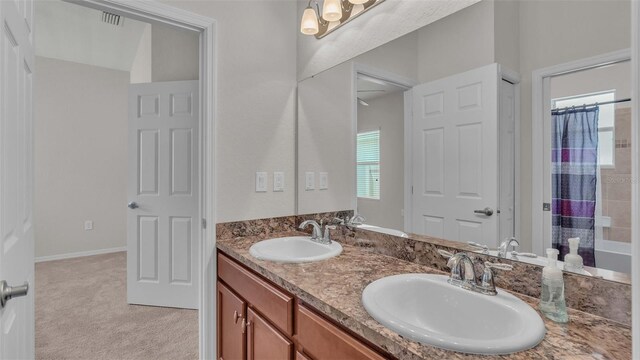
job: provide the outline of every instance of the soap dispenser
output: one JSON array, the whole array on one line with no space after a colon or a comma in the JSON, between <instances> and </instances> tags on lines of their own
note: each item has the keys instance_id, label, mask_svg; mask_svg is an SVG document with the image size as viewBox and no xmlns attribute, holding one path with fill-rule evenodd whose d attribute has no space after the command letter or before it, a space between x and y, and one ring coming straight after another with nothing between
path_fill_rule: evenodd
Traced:
<instances>
[{"instance_id":1,"label":"soap dispenser","mask_svg":"<svg viewBox=\"0 0 640 360\"><path fill-rule=\"evenodd\" d=\"M564 286L563 273L557 266L557 258L560 251L550 248L545 251L547 252L548 264L543 268L542 275L542 283L541 296L539 306L540 311L548 318L559 323L568 323L568 317L564 293Z\"/></svg>"},{"instance_id":2,"label":"soap dispenser","mask_svg":"<svg viewBox=\"0 0 640 360\"><path fill-rule=\"evenodd\" d=\"M584 268L583 263L583 259L578 253L580 238L576 237L577 238L569 238L568 241L570 249L570 253L565 256L564 261L565 265L564 266L564 270L573 272L582 273Z\"/></svg>"}]
</instances>

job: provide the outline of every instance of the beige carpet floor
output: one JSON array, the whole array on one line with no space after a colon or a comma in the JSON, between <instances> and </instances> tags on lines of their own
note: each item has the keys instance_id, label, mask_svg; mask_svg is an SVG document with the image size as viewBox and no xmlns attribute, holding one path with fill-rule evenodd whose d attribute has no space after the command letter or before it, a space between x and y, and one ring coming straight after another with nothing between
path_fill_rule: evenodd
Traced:
<instances>
[{"instance_id":1,"label":"beige carpet floor","mask_svg":"<svg viewBox=\"0 0 640 360\"><path fill-rule=\"evenodd\" d=\"M198 311L191 310L131 305L126 304L126 252L46 262L36 264L35 298L36 304L36 358L44 360L55 359L127 359L198 359Z\"/></svg>"}]
</instances>

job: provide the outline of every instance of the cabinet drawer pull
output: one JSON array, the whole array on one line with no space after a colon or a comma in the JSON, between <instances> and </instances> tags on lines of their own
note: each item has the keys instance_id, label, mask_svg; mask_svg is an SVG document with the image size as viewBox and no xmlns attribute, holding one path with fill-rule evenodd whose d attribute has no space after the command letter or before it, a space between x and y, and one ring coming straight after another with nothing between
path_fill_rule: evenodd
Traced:
<instances>
[{"instance_id":1,"label":"cabinet drawer pull","mask_svg":"<svg viewBox=\"0 0 640 360\"><path fill-rule=\"evenodd\" d=\"M234 311L234 322L236 325L240 317L240 314L236 311Z\"/></svg>"},{"instance_id":2,"label":"cabinet drawer pull","mask_svg":"<svg viewBox=\"0 0 640 360\"><path fill-rule=\"evenodd\" d=\"M251 322L250 321L246 321L243 317L242 324L242 333L245 334L249 326L251 326Z\"/></svg>"}]
</instances>

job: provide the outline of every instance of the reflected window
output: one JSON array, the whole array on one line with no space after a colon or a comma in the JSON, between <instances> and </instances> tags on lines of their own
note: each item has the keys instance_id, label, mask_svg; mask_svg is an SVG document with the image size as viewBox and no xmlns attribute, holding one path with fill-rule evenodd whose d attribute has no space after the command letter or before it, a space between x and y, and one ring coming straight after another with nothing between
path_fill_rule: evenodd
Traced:
<instances>
[{"instance_id":1,"label":"reflected window","mask_svg":"<svg viewBox=\"0 0 640 360\"><path fill-rule=\"evenodd\" d=\"M357 195L359 198L380 199L380 130L357 133Z\"/></svg>"},{"instance_id":2,"label":"reflected window","mask_svg":"<svg viewBox=\"0 0 640 360\"><path fill-rule=\"evenodd\" d=\"M615 104L601 105L600 108L598 122L598 163L601 168L615 168ZM604 92L594 93L555 99L552 100L552 108L561 108L574 106L589 105L597 103L601 103L615 100L615 90L612 90Z\"/></svg>"}]
</instances>

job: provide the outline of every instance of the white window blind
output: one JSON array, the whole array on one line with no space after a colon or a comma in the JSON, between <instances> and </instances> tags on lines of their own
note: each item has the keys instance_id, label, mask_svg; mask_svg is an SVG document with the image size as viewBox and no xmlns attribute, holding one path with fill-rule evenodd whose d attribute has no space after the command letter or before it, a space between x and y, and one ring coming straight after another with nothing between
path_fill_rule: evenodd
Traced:
<instances>
[{"instance_id":1,"label":"white window blind","mask_svg":"<svg viewBox=\"0 0 640 360\"><path fill-rule=\"evenodd\" d=\"M357 196L363 198L380 199L380 130L365 132L357 134Z\"/></svg>"}]
</instances>

